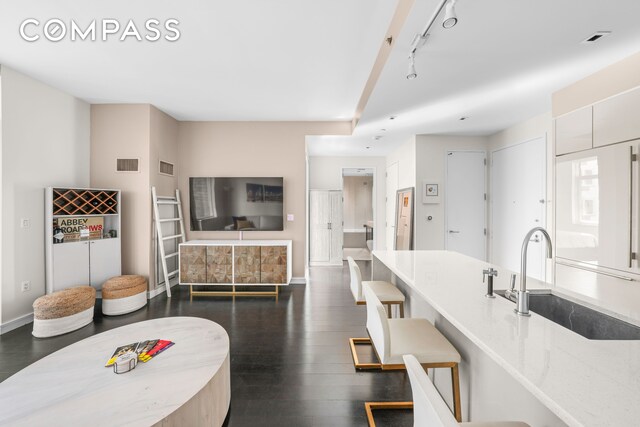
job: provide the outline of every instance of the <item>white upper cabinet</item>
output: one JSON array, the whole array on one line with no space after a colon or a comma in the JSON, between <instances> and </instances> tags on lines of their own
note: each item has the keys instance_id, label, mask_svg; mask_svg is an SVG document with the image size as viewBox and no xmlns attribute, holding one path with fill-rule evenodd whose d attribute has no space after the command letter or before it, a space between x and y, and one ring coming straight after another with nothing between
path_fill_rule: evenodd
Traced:
<instances>
[{"instance_id":1,"label":"white upper cabinet","mask_svg":"<svg viewBox=\"0 0 640 427\"><path fill-rule=\"evenodd\" d=\"M588 106L572 112L557 118L555 122L555 127L556 155L561 155L584 150L592 148L592 107Z\"/></svg>"},{"instance_id":2,"label":"white upper cabinet","mask_svg":"<svg viewBox=\"0 0 640 427\"><path fill-rule=\"evenodd\" d=\"M593 106L593 122L594 144L595 147L621 142L628 141L640 138L640 87L633 90L598 103Z\"/></svg>"}]
</instances>

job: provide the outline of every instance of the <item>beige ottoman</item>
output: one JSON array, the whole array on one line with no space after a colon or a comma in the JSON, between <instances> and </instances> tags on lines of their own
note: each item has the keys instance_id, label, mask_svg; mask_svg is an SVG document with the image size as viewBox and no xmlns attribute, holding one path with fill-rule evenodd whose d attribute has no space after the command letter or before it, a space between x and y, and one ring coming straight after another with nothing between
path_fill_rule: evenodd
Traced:
<instances>
[{"instance_id":1,"label":"beige ottoman","mask_svg":"<svg viewBox=\"0 0 640 427\"><path fill-rule=\"evenodd\" d=\"M102 285L102 312L106 315L119 315L132 312L146 305L147 301L146 293L147 291L147 281L143 276L131 275L124 275L111 278Z\"/></svg>"},{"instance_id":2,"label":"beige ottoman","mask_svg":"<svg viewBox=\"0 0 640 427\"><path fill-rule=\"evenodd\" d=\"M39 297L33 304L34 314L33 330L32 333L34 337L42 338L60 335L76 330L92 322L93 318L96 295L96 291L93 287L87 286L81 286L79 287L69 288Z\"/></svg>"}]
</instances>

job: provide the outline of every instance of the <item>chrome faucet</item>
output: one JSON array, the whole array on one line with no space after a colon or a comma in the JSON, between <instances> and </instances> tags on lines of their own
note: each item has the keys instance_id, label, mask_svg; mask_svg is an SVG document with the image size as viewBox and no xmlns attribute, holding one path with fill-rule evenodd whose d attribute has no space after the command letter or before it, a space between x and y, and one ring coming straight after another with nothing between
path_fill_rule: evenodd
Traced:
<instances>
[{"instance_id":1,"label":"chrome faucet","mask_svg":"<svg viewBox=\"0 0 640 427\"><path fill-rule=\"evenodd\" d=\"M530 316L529 309L529 293L526 288L527 253L529 243L531 238L536 232L540 232L546 239L547 249L547 258L552 258L552 248L551 239L547 231L541 227L535 227L528 232L525 237L523 243L521 253L520 289L517 292L517 308L513 310L520 316Z\"/></svg>"}]
</instances>

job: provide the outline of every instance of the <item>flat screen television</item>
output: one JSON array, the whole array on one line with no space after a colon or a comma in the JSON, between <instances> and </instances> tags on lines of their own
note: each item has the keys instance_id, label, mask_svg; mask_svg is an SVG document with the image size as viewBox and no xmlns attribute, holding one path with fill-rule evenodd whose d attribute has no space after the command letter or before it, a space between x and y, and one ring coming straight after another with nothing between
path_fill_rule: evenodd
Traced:
<instances>
[{"instance_id":1,"label":"flat screen television","mask_svg":"<svg viewBox=\"0 0 640 427\"><path fill-rule=\"evenodd\" d=\"M283 230L284 226L283 201L283 177L190 177L189 182L191 231L250 231L254 230L275 231Z\"/></svg>"}]
</instances>

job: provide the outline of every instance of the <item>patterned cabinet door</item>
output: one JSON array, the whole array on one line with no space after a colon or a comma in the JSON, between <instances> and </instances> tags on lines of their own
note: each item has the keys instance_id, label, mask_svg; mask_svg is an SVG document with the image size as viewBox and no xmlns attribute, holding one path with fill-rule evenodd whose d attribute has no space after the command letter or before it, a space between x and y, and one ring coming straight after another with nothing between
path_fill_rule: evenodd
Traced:
<instances>
[{"instance_id":1,"label":"patterned cabinet door","mask_svg":"<svg viewBox=\"0 0 640 427\"><path fill-rule=\"evenodd\" d=\"M245 284L252 283L260 283L260 260L261 246L235 246L234 260L235 268L235 283L241 283Z\"/></svg>"},{"instance_id":2,"label":"patterned cabinet door","mask_svg":"<svg viewBox=\"0 0 640 427\"><path fill-rule=\"evenodd\" d=\"M232 283L233 266L232 251L232 246L207 246L207 283L223 283L228 284Z\"/></svg>"},{"instance_id":3,"label":"patterned cabinet door","mask_svg":"<svg viewBox=\"0 0 640 427\"><path fill-rule=\"evenodd\" d=\"M261 250L261 283L270 284L285 284L287 279L287 246L263 246Z\"/></svg>"},{"instance_id":4,"label":"patterned cabinet door","mask_svg":"<svg viewBox=\"0 0 640 427\"><path fill-rule=\"evenodd\" d=\"M206 271L206 246L180 246L180 283L190 284L191 283L206 283L207 276Z\"/></svg>"}]
</instances>

